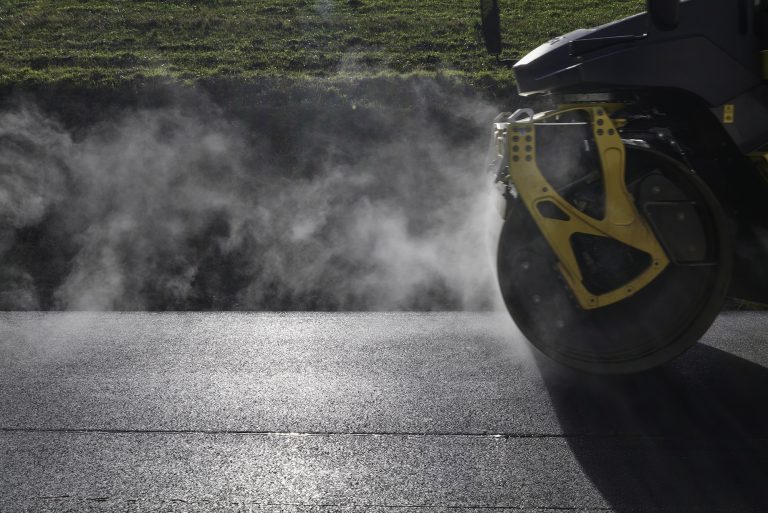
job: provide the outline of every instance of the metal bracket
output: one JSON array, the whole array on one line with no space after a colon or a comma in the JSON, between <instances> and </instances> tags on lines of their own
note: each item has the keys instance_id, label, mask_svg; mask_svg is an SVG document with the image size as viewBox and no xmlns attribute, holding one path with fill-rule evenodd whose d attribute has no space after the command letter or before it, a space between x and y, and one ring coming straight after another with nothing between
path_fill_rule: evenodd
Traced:
<instances>
[{"instance_id":1,"label":"metal bracket","mask_svg":"<svg viewBox=\"0 0 768 513\"><path fill-rule=\"evenodd\" d=\"M649 225L638 211L625 183L625 149L618 130L609 115L606 106L590 104L531 115L521 120L520 110L508 118L512 120L504 123L496 123L496 131L503 130L506 134L509 159L509 179L515 186L526 207L559 260L559 269L583 309L593 309L613 304L632 295L653 281L669 264L669 259ZM580 211L559 195L542 174L536 162L536 124L565 113L578 110L585 111L590 115L594 140L598 149L605 190L605 218L596 219ZM591 294L584 285L582 274L570 240L575 233L611 238L650 254L651 264L635 278L614 290L598 295ZM556 219L542 215L538 205L552 202L568 217Z\"/></svg>"}]
</instances>

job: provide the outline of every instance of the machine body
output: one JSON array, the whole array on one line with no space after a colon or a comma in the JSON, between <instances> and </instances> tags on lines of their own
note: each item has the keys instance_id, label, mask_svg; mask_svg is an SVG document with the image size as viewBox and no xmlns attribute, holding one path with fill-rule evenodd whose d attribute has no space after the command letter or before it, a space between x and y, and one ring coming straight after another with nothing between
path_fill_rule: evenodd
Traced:
<instances>
[{"instance_id":1,"label":"machine body","mask_svg":"<svg viewBox=\"0 0 768 513\"><path fill-rule=\"evenodd\" d=\"M768 82L768 10L761 0L650 0L647 12L595 28L578 30L544 43L513 65L520 95L532 107L498 115L493 128L495 147L493 175L499 187L504 221L498 252L499 285L509 311L527 338L546 354L567 365L591 372L618 373L642 371L666 362L693 345L713 322L727 296L768 305ZM500 18L497 0L481 0L483 28L489 52L501 53Z\"/></svg>"}]
</instances>

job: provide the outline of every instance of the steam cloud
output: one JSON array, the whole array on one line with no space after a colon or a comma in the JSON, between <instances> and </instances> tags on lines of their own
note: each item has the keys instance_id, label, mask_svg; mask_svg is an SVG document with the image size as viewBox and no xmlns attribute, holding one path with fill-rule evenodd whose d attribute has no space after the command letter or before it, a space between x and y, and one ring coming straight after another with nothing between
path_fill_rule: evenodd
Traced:
<instances>
[{"instance_id":1,"label":"steam cloud","mask_svg":"<svg viewBox=\"0 0 768 513\"><path fill-rule=\"evenodd\" d=\"M362 108L338 115L310 109L281 114L272 109L246 122L229 115L203 96L164 107L126 110L112 120L77 129L67 128L29 103L0 113L0 309L134 310L139 309L484 309L494 305L497 295L491 253L494 214L490 212L489 178L482 170L494 108L477 99L442 97L449 109L436 113L424 105L409 110Z\"/></svg>"}]
</instances>

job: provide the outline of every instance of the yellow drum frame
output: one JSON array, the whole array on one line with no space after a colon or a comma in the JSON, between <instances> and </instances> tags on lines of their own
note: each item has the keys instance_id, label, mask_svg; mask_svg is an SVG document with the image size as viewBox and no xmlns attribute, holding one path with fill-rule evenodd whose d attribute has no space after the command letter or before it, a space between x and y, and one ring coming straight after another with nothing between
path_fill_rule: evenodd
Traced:
<instances>
[{"instance_id":1,"label":"yellow drum frame","mask_svg":"<svg viewBox=\"0 0 768 513\"><path fill-rule=\"evenodd\" d=\"M559 269L583 309L594 309L618 302L634 294L654 280L670 264L667 255L645 219L638 211L625 183L625 148L616 125L608 113L614 106L609 104L591 104L575 106L566 106L554 111L543 112L518 120L496 123L497 138L504 135L508 160L508 181L512 183L559 261ZM585 111L589 116L602 170L605 195L605 215L603 219L596 219L582 212L560 196L542 174L536 162L536 124L573 111ZM603 294L591 294L585 285L570 239L576 233L611 238L650 255L652 260L648 267L633 279L619 287ZM555 219L542 215L538 205L549 201L566 214L567 219Z\"/></svg>"}]
</instances>

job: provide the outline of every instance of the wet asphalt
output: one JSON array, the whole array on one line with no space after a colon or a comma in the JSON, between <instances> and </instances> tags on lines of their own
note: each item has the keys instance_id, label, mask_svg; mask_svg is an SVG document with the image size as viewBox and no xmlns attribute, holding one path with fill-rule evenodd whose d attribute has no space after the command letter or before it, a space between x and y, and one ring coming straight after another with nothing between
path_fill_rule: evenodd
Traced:
<instances>
[{"instance_id":1,"label":"wet asphalt","mask_svg":"<svg viewBox=\"0 0 768 513\"><path fill-rule=\"evenodd\" d=\"M629 377L595 377L563 369L531 350L504 313L0 313L0 511L287 511L602 511L632 512L701 511L768 511L768 313L733 312L722 314L697 347L659 370Z\"/></svg>"}]
</instances>

